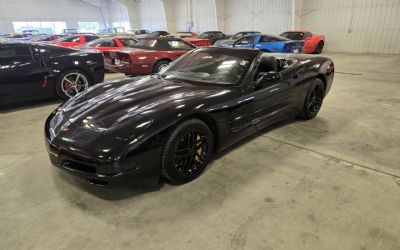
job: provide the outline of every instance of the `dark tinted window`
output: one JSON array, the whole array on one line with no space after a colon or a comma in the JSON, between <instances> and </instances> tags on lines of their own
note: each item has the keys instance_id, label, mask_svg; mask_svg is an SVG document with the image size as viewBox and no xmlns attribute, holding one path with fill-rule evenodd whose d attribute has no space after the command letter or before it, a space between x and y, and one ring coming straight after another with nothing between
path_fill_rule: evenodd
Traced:
<instances>
[{"instance_id":1,"label":"dark tinted window","mask_svg":"<svg viewBox=\"0 0 400 250\"><path fill-rule=\"evenodd\" d=\"M21 63L24 62L31 62L32 60L32 55L29 46L6 46L0 48L0 64L5 64L2 62L8 63L13 61Z\"/></svg>"},{"instance_id":2,"label":"dark tinted window","mask_svg":"<svg viewBox=\"0 0 400 250\"><path fill-rule=\"evenodd\" d=\"M215 37L218 38L224 37L224 34L222 33L217 33L216 32Z\"/></svg>"},{"instance_id":3,"label":"dark tinted window","mask_svg":"<svg viewBox=\"0 0 400 250\"><path fill-rule=\"evenodd\" d=\"M303 40L304 38L304 33L302 32L285 32L281 34L281 36L289 39L290 40Z\"/></svg>"},{"instance_id":4,"label":"dark tinted window","mask_svg":"<svg viewBox=\"0 0 400 250\"><path fill-rule=\"evenodd\" d=\"M239 45L253 44L254 42L254 38L256 37L252 36L249 36L245 37L239 40L237 43Z\"/></svg>"},{"instance_id":5,"label":"dark tinted window","mask_svg":"<svg viewBox=\"0 0 400 250\"><path fill-rule=\"evenodd\" d=\"M98 39L100 37L94 36L85 36L85 41L88 42Z\"/></svg>"},{"instance_id":6,"label":"dark tinted window","mask_svg":"<svg viewBox=\"0 0 400 250\"><path fill-rule=\"evenodd\" d=\"M92 41L88 43L87 42L87 46L96 47L117 47L117 45L114 40L113 38L104 38L102 39L97 39Z\"/></svg>"},{"instance_id":7,"label":"dark tinted window","mask_svg":"<svg viewBox=\"0 0 400 250\"><path fill-rule=\"evenodd\" d=\"M131 38L119 38L119 40L125 47L129 47L134 45L138 42L135 39Z\"/></svg>"},{"instance_id":8,"label":"dark tinted window","mask_svg":"<svg viewBox=\"0 0 400 250\"><path fill-rule=\"evenodd\" d=\"M284 37L272 36L261 36L260 40L259 41L260 43L265 42L274 42L286 41L290 40Z\"/></svg>"},{"instance_id":9,"label":"dark tinted window","mask_svg":"<svg viewBox=\"0 0 400 250\"><path fill-rule=\"evenodd\" d=\"M197 38L202 39L210 39L214 34L215 33L210 33L204 32L206 33L201 33L201 34L197 36Z\"/></svg>"}]
</instances>

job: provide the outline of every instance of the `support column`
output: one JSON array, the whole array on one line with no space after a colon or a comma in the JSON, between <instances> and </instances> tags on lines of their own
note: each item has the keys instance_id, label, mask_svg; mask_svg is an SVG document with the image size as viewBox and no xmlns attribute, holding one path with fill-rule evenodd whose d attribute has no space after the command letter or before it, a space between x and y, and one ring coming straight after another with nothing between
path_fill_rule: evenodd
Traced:
<instances>
[{"instance_id":1,"label":"support column","mask_svg":"<svg viewBox=\"0 0 400 250\"><path fill-rule=\"evenodd\" d=\"M217 19L217 24L218 30L224 32L225 28L225 0L214 0L215 4L216 13Z\"/></svg>"},{"instance_id":2,"label":"support column","mask_svg":"<svg viewBox=\"0 0 400 250\"><path fill-rule=\"evenodd\" d=\"M175 4L173 0L161 0L163 4L166 21L167 31L171 32L175 32L176 31L175 24L176 19L175 14Z\"/></svg>"}]
</instances>

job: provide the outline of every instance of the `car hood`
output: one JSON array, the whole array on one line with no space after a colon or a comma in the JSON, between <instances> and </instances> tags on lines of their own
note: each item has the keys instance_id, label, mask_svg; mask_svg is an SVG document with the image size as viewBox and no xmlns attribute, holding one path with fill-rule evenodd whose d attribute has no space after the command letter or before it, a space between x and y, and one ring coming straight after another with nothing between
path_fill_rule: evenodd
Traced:
<instances>
[{"instance_id":1,"label":"car hood","mask_svg":"<svg viewBox=\"0 0 400 250\"><path fill-rule=\"evenodd\" d=\"M75 125L82 126L92 129L102 131L108 131L118 127L126 123L130 123L141 120L149 121L158 114L168 109L171 110L175 109L177 113L179 106L188 108L192 107L206 98L212 97L221 90L221 87L213 86L202 86L185 83L178 83L154 77L155 76L146 76L148 77L128 78L107 82L100 84L94 86L87 91L72 98L61 107L68 120Z\"/></svg>"}]
</instances>

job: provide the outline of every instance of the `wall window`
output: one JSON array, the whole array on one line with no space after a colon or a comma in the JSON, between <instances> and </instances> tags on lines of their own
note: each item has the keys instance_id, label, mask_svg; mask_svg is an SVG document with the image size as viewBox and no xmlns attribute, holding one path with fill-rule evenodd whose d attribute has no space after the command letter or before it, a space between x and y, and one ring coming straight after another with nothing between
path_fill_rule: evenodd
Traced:
<instances>
[{"instance_id":1,"label":"wall window","mask_svg":"<svg viewBox=\"0 0 400 250\"><path fill-rule=\"evenodd\" d=\"M112 27L117 28L123 28L124 30L119 32L125 32L131 30L131 27L130 22L122 21L116 21L112 22Z\"/></svg>"},{"instance_id":2,"label":"wall window","mask_svg":"<svg viewBox=\"0 0 400 250\"><path fill-rule=\"evenodd\" d=\"M13 22L14 31L17 33L22 33L25 31L32 31L37 30L39 34L40 33L45 34L57 34L62 33L63 29L66 29L66 23L64 22L33 22L15 21L17 22Z\"/></svg>"},{"instance_id":3,"label":"wall window","mask_svg":"<svg viewBox=\"0 0 400 250\"><path fill-rule=\"evenodd\" d=\"M85 33L85 32L92 33L96 33L100 30L100 26L98 22L78 22L79 30L80 32Z\"/></svg>"}]
</instances>

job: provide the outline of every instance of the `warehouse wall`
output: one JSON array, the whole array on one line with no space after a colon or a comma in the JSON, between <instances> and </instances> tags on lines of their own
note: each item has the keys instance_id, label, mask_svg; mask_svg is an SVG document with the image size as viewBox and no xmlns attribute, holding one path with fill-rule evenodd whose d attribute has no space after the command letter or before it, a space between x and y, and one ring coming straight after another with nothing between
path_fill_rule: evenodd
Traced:
<instances>
[{"instance_id":1,"label":"warehouse wall","mask_svg":"<svg viewBox=\"0 0 400 250\"><path fill-rule=\"evenodd\" d=\"M394 54L400 54L400 0L338 0L334 1L328 0L303 0L300 12L300 27L305 28L317 33L325 34L326 38L326 48L328 51L351 52Z\"/></svg>"},{"instance_id":2,"label":"warehouse wall","mask_svg":"<svg viewBox=\"0 0 400 250\"><path fill-rule=\"evenodd\" d=\"M167 30L167 23L166 18L163 1L159 0L152 0L138 1L127 0L123 1L126 5L130 16L131 24L132 28L138 29L161 30Z\"/></svg>"},{"instance_id":3,"label":"warehouse wall","mask_svg":"<svg viewBox=\"0 0 400 250\"><path fill-rule=\"evenodd\" d=\"M211 30L218 30L217 19L215 1L213 0L164 0L163 3L169 30L170 32L183 31L188 31L188 24L191 20L193 23L192 30L196 32L201 32Z\"/></svg>"},{"instance_id":4,"label":"warehouse wall","mask_svg":"<svg viewBox=\"0 0 400 250\"><path fill-rule=\"evenodd\" d=\"M9 32L14 32L12 22L15 21L65 21L68 28L77 28L77 21L94 21L104 25L111 26L112 21L129 21L128 13L125 6L122 5L118 2L114 2L106 0L22 0L0 0L0 32L8 33Z\"/></svg>"},{"instance_id":5,"label":"warehouse wall","mask_svg":"<svg viewBox=\"0 0 400 250\"><path fill-rule=\"evenodd\" d=\"M231 34L239 31L250 30L255 30L270 34L279 34L291 28L292 20L292 0L225 0L224 28L226 33Z\"/></svg>"}]
</instances>

